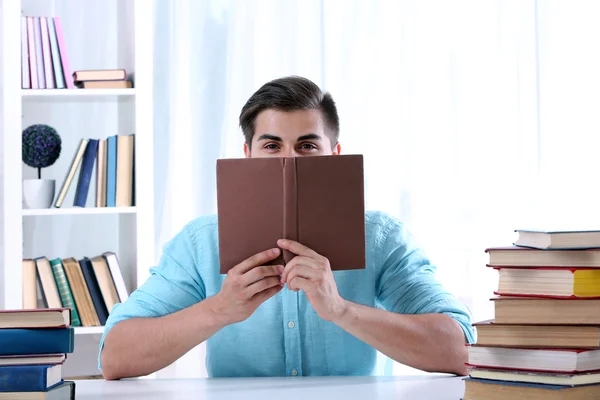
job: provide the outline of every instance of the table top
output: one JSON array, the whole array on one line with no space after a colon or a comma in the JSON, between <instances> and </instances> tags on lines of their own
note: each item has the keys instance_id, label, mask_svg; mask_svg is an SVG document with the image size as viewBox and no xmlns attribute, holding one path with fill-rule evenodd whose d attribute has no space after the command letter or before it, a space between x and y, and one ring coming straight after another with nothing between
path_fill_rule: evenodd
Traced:
<instances>
[{"instance_id":1,"label":"table top","mask_svg":"<svg viewBox=\"0 0 600 400\"><path fill-rule=\"evenodd\" d=\"M374 399L409 399L414 400L423 399L456 400L462 398L464 391L464 383L461 377L446 375L427 375L404 377L399 376L387 377L292 377L270 378L212 378L190 379L138 379L114 381L96 380L76 380L76 400L96 400L105 399L124 400L139 399L184 400L188 399L217 400L262 400L274 398L281 398L287 400L314 400L325 399L329 400Z\"/></svg>"}]
</instances>

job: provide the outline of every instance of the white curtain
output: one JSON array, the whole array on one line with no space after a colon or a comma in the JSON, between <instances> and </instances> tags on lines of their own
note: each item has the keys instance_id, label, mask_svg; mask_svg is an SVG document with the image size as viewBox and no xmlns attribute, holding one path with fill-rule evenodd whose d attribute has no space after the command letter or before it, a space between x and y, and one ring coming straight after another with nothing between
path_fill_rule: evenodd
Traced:
<instances>
[{"instance_id":1,"label":"white curtain","mask_svg":"<svg viewBox=\"0 0 600 400\"><path fill-rule=\"evenodd\" d=\"M593 175L600 163L596 154L599 142L600 60L596 42L600 32L600 6L596 1L492 0L386 0L155 0L156 14L156 115L156 194L158 251L186 222L201 214L215 212L215 160L220 157L242 157L243 138L238 125L238 114L246 99L267 80L290 74L304 75L332 93L340 112L342 153L364 153L367 208L382 210L401 218L424 246L445 285L472 309L475 321L493 317L490 299L496 284L496 273L486 268L485 247L511 244L515 228L542 224L598 221L594 206L599 198ZM200 346L158 376L204 376L204 346ZM395 373L406 373L410 370L396 365Z\"/></svg>"}]
</instances>

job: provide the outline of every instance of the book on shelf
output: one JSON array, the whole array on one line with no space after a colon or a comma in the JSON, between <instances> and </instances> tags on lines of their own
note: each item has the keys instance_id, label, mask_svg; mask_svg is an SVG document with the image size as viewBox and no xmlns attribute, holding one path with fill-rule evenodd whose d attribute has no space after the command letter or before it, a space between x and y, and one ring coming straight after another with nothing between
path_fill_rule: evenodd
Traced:
<instances>
[{"instance_id":1,"label":"book on shelf","mask_svg":"<svg viewBox=\"0 0 600 400\"><path fill-rule=\"evenodd\" d=\"M21 72L23 89L52 89L75 88L71 75L61 19L57 16L50 17L44 16L22 16L21 21Z\"/></svg>"},{"instance_id":2,"label":"book on shelf","mask_svg":"<svg viewBox=\"0 0 600 400\"><path fill-rule=\"evenodd\" d=\"M525 268L511 267L495 267L498 272L499 282L496 294L501 295L536 296L571 298L576 297L586 298L591 297L600 297L600 268L568 268L532 267Z\"/></svg>"},{"instance_id":3,"label":"book on shelf","mask_svg":"<svg viewBox=\"0 0 600 400\"><path fill-rule=\"evenodd\" d=\"M56 258L49 262L46 257L40 257L36 260L45 260L40 263L51 265L52 271L52 276L47 276L47 286L53 283L57 290L56 298L58 310L62 307L73 311L68 317L72 326L100 326L104 325L109 314L115 304L125 301L128 297L122 271L116 254L112 252L106 252L100 255L91 258L84 257L79 260L72 257L64 258ZM30 304L35 295L36 285L34 280L41 281L41 275L27 274L23 273L23 285L29 289L23 292L23 299L24 305L27 297ZM49 304L47 297L53 292L42 290L43 304L46 308ZM23 270L31 269L32 259L23 259ZM0 318L0 329L2 322Z\"/></svg>"},{"instance_id":4,"label":"book on shelf","mask_svg":"<svg viewBox=\"0 0 600 400\"><path fill-rule=\"evenodd\" d=\"M365 269L365 231L363 169L362 155L311 156L310 157L217 159L217 202L219 225L220 272L224 273L248 257L275 246L278 239L291 239L302 243L328 259L333 270ZM285 249L273 263L285 265L294 255ZM249 203L253 212L247 212Z\"/></svg>"},{"instance_id":5,"label":"book on shelf","mask_svg":"<svg viewBox=\"0 0 600 400\"><path fill-rule=\"evenodd\" d=\"M95 207L130 207L135 205L134 155L135 151L135 134L127 135L112 135L105 139L82 138L53 206L59 208L63 205L71 185L79 172L73 204L74 207L86 207L89 192L94 182L96 191L94 202ZM94 169L96 173L94 180Z\"/></svg>"},{"instance_id":6,"label":"book on shelf","mask_svg":"<svg viewBox=\"0 0 600 400\"><path fill-rule=\"evenodd\" d=\"M577 249L600 248L600 230L538 230L517 229L518 238L514 243L515 245L540 249Z\"/></svg>"},{"instance_id":7,"label":"book on shelf","mask_svg":"<svg viewBox=\"0 0 600 400\"><path fill-rule=\"evenodd\" d=\"M103 69L99 70L81 70L73 72L73 76L75 84L78 88L91 89L123 89L132 88L133 84L131 80L127 80L127 74L125 69Z\"/></svg>"}]
</instances>

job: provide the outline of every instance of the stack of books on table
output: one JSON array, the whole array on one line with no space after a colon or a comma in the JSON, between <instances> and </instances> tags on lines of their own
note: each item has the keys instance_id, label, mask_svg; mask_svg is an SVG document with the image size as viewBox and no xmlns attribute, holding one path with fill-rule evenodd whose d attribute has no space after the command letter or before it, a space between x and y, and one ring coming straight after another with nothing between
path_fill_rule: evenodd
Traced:
<instances>
[{"instance_id":1,"label":"stack of books on table","mask_svg":"<svg viewBox=\"0 0 600 400\"><path fill-rule=\"evenodd\" d=\"M78 70L73 73L73 78L76 87L87 89L121 89L132 88L132 81L127 79L126 69L103 69L101 70Z\"/></svg>"},{"instance_id":2,"label":"stack of books on table","mask_svg":"<svg viewBox=\"0 0 600 400\"><path fill-rule=\"evenodd\" d=\"M484 399L496 400L505 399L600 399L600 231L573 231L551 232L517 230L519 238L512 246L488 248L489 260L488 267L498 270L499 282L494 301L495 319L474 324L478 333L477 343L468 347L469 376L465 380L465 400Z\"/></svg>"},{"instance_id":3,"label":"stack of books on table","mask_svg":"<svg viewBox=\"0 0 600 400\"><path fill-rule=\"evenodd\" d=\"M0 400L9 399L39 399L66 400L75 398L75 383L71 381L65 381L62 376L62 365L66 359L68 353L72 353L74 349L74 330L71 326L71 310L67 308L55 309L7 310L0 311Z\"/></svg>"}]
</instances>

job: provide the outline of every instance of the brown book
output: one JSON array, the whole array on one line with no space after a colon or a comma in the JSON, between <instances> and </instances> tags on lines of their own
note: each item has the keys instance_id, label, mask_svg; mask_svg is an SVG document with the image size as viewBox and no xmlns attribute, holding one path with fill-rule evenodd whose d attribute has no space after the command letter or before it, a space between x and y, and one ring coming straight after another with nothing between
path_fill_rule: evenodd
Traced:
<instances>
[{"instance_id":1,"label":"brown book","mask_svg":"<svg viewBox=\"0 0 600 400\"><path fill-rule=\"evenodd\" d=\"M547 250L513 246L489 248L485 250L489 255L489 261L488 266L498 267L503 266L536 267L581 267L600 268L600 249L581 249L559 250Z\"/></svg>"},{"instance_id":2,"label":"brown book","mask_svg":"<svg viewBox=\"0 0 600 400\"><path fill-rule=\"evenodd\" d=\"M35 261L31 259L22 259L22 266L23 268L22 273L23 309L37 309L37 289L36 266Z\"/></svg>"},{"instance_id":3,"label":"brown book","mask_svg":"<svg viewBox=\"0 0 600 400\"><path fill-rule=\"evenodd\" d=\"M496 323L492 320L486 320L473 324L477 330L477 344L488 346L529 347L558 348L596 348L600 347L600 326L562 325L542 325L520 324L502 324Z\"/></svg>"},{"instance_id":4,"label":"brown book","mask_svg":"<svg viewBox=\"0 0 600 400\"><path fill-rule=\"evenodd\" d=\"M83 326L100 326L98 316L93 305L91 297L78 261L73 258L67 258L62 260L66 275L73 294L77 309L79 312Z\"/></svg>"},{"instance_id":5,"label":"brown book","mask_svg":"<svg viewBox=\"0 0 600 400\"><path fill-rule=\"evenodd\" d=\"M97 174L96 178L96 207L106 207L106 200L107 178L107 139L101 139L98 143L97 167L96 170Z\"/></svg>"},{"instance_id":6,"label":"brown book","mask_svg":"<svg viewBox=\"0 0 600 400\"><path fill-rule=\"evenodd\" d=\"M123 89L132 88L133 86L131 81L119 80L108 80L106 81L85 81L77 82L76 85L78 88L87 89Z\"/></svg>"},{"instance_id":7,"label":"brown book","mask_svg":"<svg viewBox=\"0 0 600 400\"><path fill-rule=\"evenodd\" d=\"M0 310L0 329L11 329L18 328L22 329L33 328L66 328L71 326L71 308L47 308L45 309L13 310Z\"/></svg>"},{"instance_id":8,"label":"brown book","mask_svg":"<svg viewBox=\"0 0 600 400\"><path fill-rule=\"evenodd\" d=\"M35 259L38 277L41 284L41 287L47 308L62 308L62 304L49 260L45 257L40 257Z\"/></svg>"},{"instance_id":9,"label":"brown book","mask_svg":"<svg viewBox=\"0 0 600 400\"><path fill-rule=\"evenodd\" d=\"M365 233L363 159L361 155L337 155L288 158L250 158L217 160L217 188L220 272L224 273L252 255L277 246L277 240L284 238L300 242L328 259L333 270L365 269ZM295 256L285 250L280 257L268 264L286 264Z\"/></svg>"},{"instance_id":10,"label":"brown book","mask_svg":"<svg viewBox=\"0 0 600 400\"><path fill-rule=\"evenodd\" d=\"M128 207L133 205L133 181L134 139L134 135L117 135L117 161L116 184L116 207Z\"/></svg>"},{"instance_id":11,"label":"brown book","mask_svg":"<svg viewBox=\"0 0 600 400\"><path fill-rule=\"evenodd\" d=\"M495 312L495 322L509 324L537 324L560 325L600 325L600 299L562 299L550 298L501 296L493 299Z\"/></svg>"},{"instance_id":12,"label":"brown book","mask_svg":"<svg viewBox=\"0 0 600 400\"><path fill-rule=\"evenodd\" d=\"M119 80L126 80L126 73L125 69L102 69L100 70L82 70L74 71L72 75L75 82L86 81L96 81Z\"/></svg>"},{"instance_id":13,"label":"brown book","mask_svg":"<svg viewBox=\"0 0 600 400\"><path fill-rule=\"evenodd\" d=\"M108 312L110 313L115 304L119 303L119 297L106 260L103 256L96 256L91 259L92 267L100 288L101 293Z\"/></svg>"},{"instance_id":14,"label":"brown book","mask_svg":"<svg viewBox=\"0 0 600 400\"><path fill-rule=\"evenodd\" d=\"M600 391L598 385L566 386L561 386L525 383L514 383L510 384L504 381L498 380L488 380L465 378L465 393L462 400L508 400L506 399L516 400L600 400Z\"/></svg>"}]
</instances>

